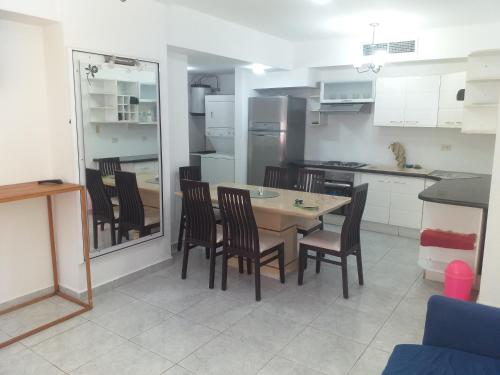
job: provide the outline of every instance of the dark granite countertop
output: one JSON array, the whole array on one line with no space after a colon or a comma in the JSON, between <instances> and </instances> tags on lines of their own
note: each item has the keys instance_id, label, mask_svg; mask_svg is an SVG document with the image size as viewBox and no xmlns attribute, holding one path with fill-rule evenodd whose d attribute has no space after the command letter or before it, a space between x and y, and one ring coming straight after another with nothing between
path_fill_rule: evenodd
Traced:
<instances>
[{"instance_id":1,"label":"dark granite countertop","mask_svg":"<svg viewBox=\"0 0 500 375\"><path fill-rule=\"evenodd\" d=\"M145 155L125 156L120 156L119 159L120 163L134 163L143 162L158 161L159 157L157 154L149 154ZM92 160L95 162L98 162L102 159L100 158L96 158ZM106 158L101 158L104 159Z\"/></svg>"},{"instance_id":2,"label":"dark granite countertop","mask_svg":"<svg viewBox=\"0 0 500 375\"><path fill-rule=\"evenodd\" d=\"M432 170L407 168L403 170L400 170L395 167L371 165L368 164L364 166L355 168L351 167L343 167L328 165L323 161L305 160L297 160L290 162L290 164L300 167L318 168L347 171L370 173L380 174L401 176L423 178L427 178L427 177L439 180L439 178L435 178L429 174L431 174Z\"/></svg>"},{"instance_id":3,"label":"dark granite countertop","mask_svg":"<svg viewBox=\"0 0 500 375\"><path fill-rule=\"evenodd\" d=\"M441 171L421 169L408 169L400 170L390 167L384 167L373 165L368 165L358 168L342 167L325 165L322 161L298 160L289 164L302 167L318 168L366 173L371 173L420 178L426 178L434 180L438 182L422 191L418 196L420 200L438 203L479 208L488 209L491 179L491 175L481 174Z\"/></svg>"},{"instance_id":4,"label":"dark granite countertop","mask_svg":"<svg viewBox=\"0 0 500 375\"><path fill-rule=\"evenodd\" d=\"M430 202L486 209L488 210L491 180L491 175L478 174L476 178L450 179L443 179L421 192L418 197L422 200Z\"/></svg>"}]
</instances>

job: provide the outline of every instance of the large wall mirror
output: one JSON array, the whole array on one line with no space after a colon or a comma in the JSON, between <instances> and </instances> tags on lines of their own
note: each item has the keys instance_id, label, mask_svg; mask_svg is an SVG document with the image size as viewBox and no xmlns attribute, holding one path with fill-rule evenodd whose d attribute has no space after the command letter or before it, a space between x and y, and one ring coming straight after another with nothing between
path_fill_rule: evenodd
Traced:
<instances>
[{"instance_id":1,"label":"large wall mirror","mask_svg":"<svg viewBox=\"0 0 500 375\"><path fill-rule=\"evenodd\" d=\"M73 59L81 180L85 183L88 194L88 216L91 245L91 257L97 257L163 235L162 208L161 137L159 92L157 63L119 57L77 51L73 51Z\"/></svg>"}]
</instances>

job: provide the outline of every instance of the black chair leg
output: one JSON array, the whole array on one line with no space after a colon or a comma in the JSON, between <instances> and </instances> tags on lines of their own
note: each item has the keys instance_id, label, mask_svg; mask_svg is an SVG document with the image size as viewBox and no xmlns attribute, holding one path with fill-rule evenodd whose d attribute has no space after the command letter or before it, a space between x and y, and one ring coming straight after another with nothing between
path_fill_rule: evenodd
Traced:
<instances>
[{"instance_id":1,"label":"black chair leg","mask_svg":"<svg viewBox=\"0 0 500 375\"><path fill-rule=\"evenodd\" d=\"M223 250L222 270L222 275L221 288L222 290L226 290L227 288L227 271L228 263L228 255L226 250Z\"/></svg>"},{"instance_id":2,"label":"black chair leg","mask_svg":"<svg viewBox=\"0 0 500 375\"><path fill-rule=\"evenodd\" d=\"M122 242L122 238L124 234L123 232L123 228L119 225L118 230L118 244L121 244Z\"/></svg>"},{"instance_id":3,"label":"black chair leg","mask_svg":"<svg viewBox=\"0 0 500 375\"><path fill-rule=\"evenodd\" d=\"M111 237L111 241L113 246L116 245L116 237L115 226L114 222L111 222L110 227Z\"/></svg>"},{"instance_id":4,"label":"black chair leg","mask_svg":"<svg viewBox=\"0 0 500 375\"><path fill-rule=\"evenodd\" d=\"M183 257L182 272L181 277L182 279L186 279L187 274L187 270L189 253L189 246L188 242L184 241L184 252Z\"/></svg>"},{"instance_id":5,"label":"black chair leg","mask_svg":"<svg viewBox=\"0 0 500 375\"><path fill-rule=\"evenodd\" d=\"M321 269L321 259L323 256L323 254L317 251L316 254L316 273L319 274Z\"/></svg>"},{"instance_id":6,"label":"black chair leg","mask_svg":"<svg viewBox=\"0 0 500 375\"><path fill-rule=\"evenodd\" d=\"M280 282L284 284L285 282L285 267L284 250L284 246L283 244L279 247L278 252L279 271L280 273Z\"/></svg>"},{"instance_id":7,"label":"black chair leg","mask_svg":"<svg viewBox=\"0 0 500 375\"><path fill-rule=\"evenodd\" d=\"M238 256L238 263L239 273L242 274L244 273L244 269L243 258L244 257Z\"/></svg>"},{"instance_id":8,"label":"black chair leg","mask_svg":"<svg viewBox=\"0 0 500 375\"><path fill-rule=\"evenodd\" d=\"M247 274L250 275L252 274L252 262L250 258L247 258L246 264L247 266Z\"/></svg>"},{"instance_id":9,"label":"black chair leg","mask_svg":"<svg viewBox=\"0 0 500 375\"><path fill-rule=\"evenodd\" d=\"M342 257L341 258L342 280L343 292L343 297L346 299L348 299L348 282L347 263L347 258L348 257L344 256Z\"/></svg>"},{"instance_id":10,"label":"black chair leg","mask_svg":"<svg viewBox=\"0 0 500 375\"><path fill-rule=\"evenodd\" d=\"M357 267L358 273L358 277L359 285L364 285L363 269L362 265L362 261L361 250L358 250L356 255Z\"/></svg>"},{"instance_id":11,"label":"black chair leg","mask_svg":"<svg viewBox=\"0 0 500 375\"><path fill-rule=\"evenodd\" d=\"M305 254L304 267L304 269L307 269L308 261L308 254L309 256L308 250L304 250Z\"/></svg>"},{"instance_id":12,"label":"black chair leg","mask_svg":"<svg viewBox=\"0 0 500 375\"><path fill-rule=\"evenodd\" d=\"M105 223L103 222L101 222L100 227L101 231L104 231Z\"/></svg>"},{"instance_id":13,"label":"black chair leg","mask_svg":"<svg viewBox=\"0 0 500 375\"><path fill-rule=\"evenodd\" d=\"M183 211L182 210L181 215L180 225L179 229L177 246L177 250L180 251L182 250L183 238L184 234L185 220L185 216Z\"/></svg>"},{"instance_id":14,"label":"black chair leg","mask_svg":"<svg viewBox=\"0 0 500 375\"><path fill-rule=\"evenodd\" d=\"M97 220L94 219L93 222L93 237L94 249L97 249L98 247L98 225Z\"/></svg>"},{"instance_id":15,"label":"black chair leg","mask_svg":"<svg viewBox=\"0 0 500 375\"><path fill-rule=\"evenodd\" d=\"M307 261L306 257L308 252L304 249L303 249L302 245L299 245L299 262L298 281L298 285L303 285L303 278L305 266L305 264Z\"/></svg>"},{"instance_id":16,"label":"black chair leg","mask_svg":"<svg viewBox=\"0 0 500 375\"><path fill-rule=\"evenodd\" d=\"M210 248L206 247L208 248L205 248L205 255L206 259L210 259L211 253Z\"/></svg>"},{"instance_id":17,"label":"black chair leg","mask_svg":"<svg viewBox=\"0 0 500 375\"><path fill-rule=\"evenodd\" d=\"M209 249L210 255L210 273L209 288L212 289L214 288L215 273L216 253L216 248L214 247Z\"/></svg>"},{"instance_id":18,"label":"black chair leg","mask_svg":"<svg viewBox=\"0 0 500 375\"><path fill-rule=\"evenodd\" d=\"M260 261L257 259L255 259L255 291L256 301L260 301L261 299L261 287L260 268Z\"/></svg>"}]
</instances>

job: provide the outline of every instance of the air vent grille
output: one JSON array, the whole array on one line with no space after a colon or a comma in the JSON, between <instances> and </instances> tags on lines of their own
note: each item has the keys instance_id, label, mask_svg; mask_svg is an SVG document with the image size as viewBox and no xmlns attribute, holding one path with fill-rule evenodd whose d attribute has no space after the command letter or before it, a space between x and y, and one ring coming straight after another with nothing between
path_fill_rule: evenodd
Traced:
<instances>
[{"instance_id":1,"label":"air vent grille","mask_svg":"<svg viewBox=\"0 0 500 375\"><path fill-rule=\"evenodd\" d=\"M363 56L369 56L375 54L377 51L382 50L386 51L390 54L409 53L414 53L416 50L416 40L410 40L408 41L403 41L384 43L371 44L367 44L363 45Z\"/></svg>"}]
</instances>

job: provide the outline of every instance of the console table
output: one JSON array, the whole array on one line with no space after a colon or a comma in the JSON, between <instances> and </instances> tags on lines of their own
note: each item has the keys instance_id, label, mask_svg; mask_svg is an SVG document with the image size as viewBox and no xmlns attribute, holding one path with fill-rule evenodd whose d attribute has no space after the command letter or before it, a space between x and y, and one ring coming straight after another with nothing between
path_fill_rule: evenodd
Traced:
<instances>
[{"instance_id":1,"label":"console table","mask_svg":"<svg viewBox=\"0 0 500 375\"><path fill-rule=\"evenodd\" d=\"M0 343L0 348L4 347L58 324L92 309L92 292L89 253L89 249L88 226L86 214L87 208L85 187L81 185L65 183L61 184L45 185L41 185L36 182L30 182L17 184L0 186L0 204L28 199L46 197L47 203L50 243L54 288L53 292L30 300L5 309L0 311L0 315L9 313L57 295L82 307L80 309L61 317L8 340ZM57 256L54 232L53 207L52 197L58 194L68 193L71 192L78 192L80 196L83 244L83 249L86 273L87 289L87 303L68 295L60 290L58 279L58 273Z\"/></svg>"}]
</instances>

